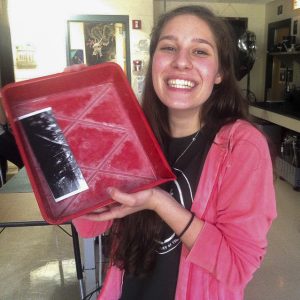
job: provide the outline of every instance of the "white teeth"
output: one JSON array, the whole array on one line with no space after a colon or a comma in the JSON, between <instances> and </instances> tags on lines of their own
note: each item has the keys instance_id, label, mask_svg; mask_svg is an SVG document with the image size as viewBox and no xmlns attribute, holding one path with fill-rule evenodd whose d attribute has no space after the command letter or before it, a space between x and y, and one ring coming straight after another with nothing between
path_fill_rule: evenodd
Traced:
<instances>
[{"instance_id":1,"label":"white teeth","mask_svg":"<svg viewBox=\"0 0 300 300\"><path fill-rule=\"evenodd\" d=\"M193 88L195 85L195 83L191 81L187 80L179 79L170 79L169 81L168 79L168 84L170 87L179 88Z\"/></svg>"}]
</instances>

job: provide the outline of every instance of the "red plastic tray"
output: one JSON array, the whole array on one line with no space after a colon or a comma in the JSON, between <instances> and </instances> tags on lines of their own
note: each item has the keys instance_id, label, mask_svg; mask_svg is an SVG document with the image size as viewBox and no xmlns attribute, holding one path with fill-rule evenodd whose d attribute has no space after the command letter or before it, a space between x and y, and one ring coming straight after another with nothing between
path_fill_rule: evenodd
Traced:
<instances>
[{"instance_id":1,"label":"red plastic tray","mask_svg":"<svg viewBox=\"0 0 300 300\"><path fill-rule=\"evenodd\" d=\"M150 128L122 69L116 63L104 63L84 68L79 71L61 73L6 85L2 90L3 103L21 154L43 218L51 224L62 224L74 218L114 202L107 196L106 189L109 186L117 187L126 192L132 192L156 186L175 178ZM89 189L58 202L54 201L54 198L34 156L28 142L21 129L17 119L21 116L50 106L58 123L88 185Z\"/></svg>"}]
</instances>

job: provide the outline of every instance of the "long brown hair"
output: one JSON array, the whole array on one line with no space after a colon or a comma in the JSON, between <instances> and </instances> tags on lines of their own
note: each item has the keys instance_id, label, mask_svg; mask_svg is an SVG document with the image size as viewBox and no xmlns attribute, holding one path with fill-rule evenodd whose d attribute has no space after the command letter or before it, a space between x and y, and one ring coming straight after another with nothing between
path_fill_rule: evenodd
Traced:
<instances>
[{"instance_id":1,"label":"long brown hair","mask_svg":"<svg viewBox=\"0 0 300 300\"><path fill-rule=\"evenodd\" d=\"M159 18L157 25L153 28L151 36L149 68L146 75L142 106L145 114L159 142L162 144L165 136L170 134L168 116L168 109L159 99L153 87L152 74L152 70L153 56L157 46L160 35L165 25L173 18L180 15L193 15L201 19L207 23L213 33L217 47L218 52L220 73L222 74L222 82L214 87L212 94L202 107L201 121L205 124L207 129L216 132L220 127L237 119L247 119L247 104L241 94L235 77L234 60L236 55L233 38L233 34L230 29L221 18L216 17L209 9L201 6L183 6L166 13ZM162 222L160 218L152 211L142 211L115 221L111 229L110 237L112 242L112 253L111 262L132 275L142 275L148 272L153 268L155 261L155 249Z\"/></svg>"}]
</instances>

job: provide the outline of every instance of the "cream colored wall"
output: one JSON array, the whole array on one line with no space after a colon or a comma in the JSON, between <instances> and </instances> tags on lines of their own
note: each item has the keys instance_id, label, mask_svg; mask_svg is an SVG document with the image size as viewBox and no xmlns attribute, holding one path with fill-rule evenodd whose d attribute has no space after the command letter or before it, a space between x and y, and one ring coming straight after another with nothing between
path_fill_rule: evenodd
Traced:
<instances>
[{"instance_id":1,"label":"cream colored wall","mask_svg":"<svg viewBox=\"0 0 300 300\"><path fill-rule=\"evenodd\" d=\"M266 5L266 26L270 23L290 18L292 18L292 26L294 20L298 20L298 26L297 43L300 43L300 9L294 10L293 9L293 1L288 1L276 0ZM277 14L277 9L281 4L282 6L282 14L278 15Z\"/></svg>"},{"instance_id":2,"label":"cream colored wall","mask_svg":"<svg viewBox=\"0 0 300 300\"><path fill-rule=\"evenodd\" d=\"M300 9L294 10L293 9L293 1L274 0L268 4L267 5L266 18L266 22L267 24L273 22L289 18L294 18L292 17L300 16ZM281 4L283 6L282 13L283 14L277 15L277 9Z\"/></svg>"},{"instance_id":3,"label":"cream colored wall","mask_svg":"<svg viewBox=\"0 0 300 300\"><path fill-rule=\"evenodd\" d=\"M82 8L81 14L87 14L122 15L129 15L130 39L131 69L133 69L132 61L138 59L142 59L146 65L149 56L148 51L141 51L140 47L138 42L142 40L149 44L149 36L153 26L153 0L137 0L133 1L121 0L91 0L89 1L80 1L86 3L82 6L88 7L89 11ZM142 30L132 29L132 20L142 20ZM135 74L132 70L132 83L134 86L135 80Z\"/></svg>"},{"instance_id":4,"label":"cream colored wall","mask_svg":"<svg viewBox=\"0 0 300 300\"><path fill-rule=\"evenodd\" d=\"M13 43L19 44L24 44L39 41L42 50L39 59L42 63L42 68L34 70L19 70L20 74L17 80L21 80L46 75L53 73L60 72L65 68L67 62L66 57L66 21L70 16L79 15L129 15L131 60L138 59L148 60L148 51L141 52L136 45L139 40L149 40L149 35L153 25L153 0L137 0L133 1L121 0L51 0L47 1L31 0L8 0L9 8L12 18L10 21ZM142 20L142 30L132 29L132 19ZM134 82L134 74L132 74L132 82Z\"/></svg>"},{"instance_id":5,"label":"cream colored wall","mask_svg":"<svg viewBox=\"0 0 300 300\"><path fill-rule=\"evenodd\" d=\"M250 90L256 95L257 99L263 99L264 93L266 50L266 34L265 25L266 5L230 3L232 4L216 3L211 3L208 1L185 1L181 3L178 1L166 1L166 10L172 9L178 6L189 4L200 4L206 6L214 11L218 15L226 17L231 17L248 18L248 29L256 34L257 44L257 55L256 60L250 75ZM164 11L164 2L160 0L154 0L154 19L156 20L159 14ZM246 89L247 85L247 79L245 76L239 84L242 89Z\"/></svg>"},{"instance_id":6,"label":"cream colored wall","mask_svg":"<svg viewBox=\"0 0 300 300\"><path fill-rule=\"evenodd\" d=\"M133 65L132 61L138 59L142 60L146 68L146 66L149 58L148 49L142 49L139 46L139 41L143 41L143 45L149 44L149 38L153 25L153 0L137 0L133 1L121 0L91 0L87 1L81 0L77 0L82 4L81 9L77 9L77 14L92 14L115 15L129 15L130 39L131 74L131 84L138 97L140 96L138 93L138 87L137 74L133 70ZM142 29L132 29L132 20L141 20L142 24Z\"/></svg>"}]
</instances>

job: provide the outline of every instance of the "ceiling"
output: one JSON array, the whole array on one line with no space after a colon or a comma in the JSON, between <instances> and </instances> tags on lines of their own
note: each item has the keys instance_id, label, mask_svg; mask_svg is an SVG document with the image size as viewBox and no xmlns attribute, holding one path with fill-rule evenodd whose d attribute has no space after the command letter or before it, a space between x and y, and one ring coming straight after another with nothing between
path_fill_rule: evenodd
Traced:
<instances>
[{"instance_id":1,"label":"ceiling","mask_svg":"<svg viewBox=\"0 0 300 300\"><path fill-rule=\"evenodd\" d=\"M248 4L265 4L275 1L273 0L226 0L195 0L192 2L208 2L225 3L232 4L230 3ZM167 1L184 2L190 2L193 0L154 0L157 1Z\"/></svg>"},{"instance_id":2,"label":"ceiling","mask_svg":"<svg viewBox=\"0 0 300 300\"><path fill-rule=\"evenodd\" d=\"M227 3L229 4L232 3L249 4L265 4L275 1L273 0L235 0L227 1L229 0L225 1L219 0L214 1L210 0L209 2ZM206 1L197 0L200 2L204 2Z\"/></svg>"}]
</instances>

